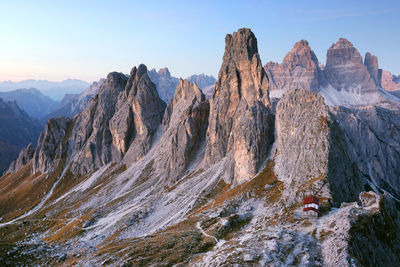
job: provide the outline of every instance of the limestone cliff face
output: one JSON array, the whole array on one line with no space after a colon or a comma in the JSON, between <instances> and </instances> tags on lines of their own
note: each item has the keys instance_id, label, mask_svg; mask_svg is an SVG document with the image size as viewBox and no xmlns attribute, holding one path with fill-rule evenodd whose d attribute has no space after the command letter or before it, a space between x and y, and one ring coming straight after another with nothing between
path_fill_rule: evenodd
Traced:
<instances>
[{"instance_id":1,"label":"limestone cliff face","mask_svg":"<svg viewBox=\"0 0 400 267\"><path fill-rule=\"evenodd\" d=\"M356 48L347 39L341 38L327 50L327 59L324 71L328 83L334 87L338 91L344 90L350 92L360 94L374 93L378 90L374 80L368 71L366 66L364 66L362 58Z\"/></svg>"},{"instance_id":2,"label":"limestone cliff face","mask_svg":"<svg viewBox=\"0 0 400 267\"><path fill-rule=\"evenodd\" d=\"M400 197L400 167L400 111L398 107L391 107L391 108L372 106L367 106L352 109L341 107L334 107L330 110L345 133L349 149L349 155L353 162L355 162L362 176L373 188L377 187L389 192L395 196Z\"/></svg>"},{"instance_id":3,"label":"limestone cliff face","mask_svg":"<svg viewBox=\"0 0 400 267\"><path fill-rule=\"evenodd\" d=\"M87 173L111 161L112 159L112 135L108 124L115 112L115 106L119 95L124 89L127 82L127 78L124 74L113 72L108 75L106 80L97 93L90 101L86 109L77 116L74 120L74 125L71 138L69 157L72 161L72 171L78 173Z\"/></svg>"},{"instance_id":4,"label":"limestone cliff face","mask_svg":"<svg viewBox=\"0 0 400 267\"><path fill-rule=\"evenodd\" d=\"M325 199L329 199L331 203L336 205L344 201L355 201L361 189L360 178L347 153L347 146L344 140L344 134L338 125L332 118L328 108L324 103L323 97L306 89L287 92L279 102L276 109L276 162L275 171L279 179L285 182L288 202L293 203L300 201L306 195L312 194L317 195Z\"/></svg>"},{"instance_id":5,"label":"limestone cliff face","mask_svg":"<svg viewBox=\"0 0 400 267\"><path fill-rule=\"evenodd\" d=\"M57 164L61 162L62 158L66 157L67 148L64 140L66 136L67 131L70 126L71 120L65 117L60 117L56 119L50 119L46 125L45 131L40 135L38 142L37 147L33 156L33 164L32 168L34 173L39 172L39 171L43 173L53 169ZM21 160L20 157L17 162Z\"/></svg>"},{"instance_id":6,"label":"limestone cliff face","mask_svg":"<svg viewBox=\"0 0 400 267\"><path fill-rule=\"evenodd\" d=\"M26 165L33 157L35 150L31 142L25 149L21 150L18 156L10 165L6 173L12 173Z\"/></svg>"},{"instance_id":7,"label":"limestone cliff face","mask_svg":"<svg viewBox=\"0 0 400 267\"><path fill-rule=\"evenodd\" d=\"M381 86L381 81L382 71L380 68L379 70L378 59L375 55L370 54L372 53L367 52L364 58L364 64L367 68L367 69L371 76L374 80L376 85L379 86Z\"/></svg>"},{"instance_id":8,"label":"limestone cliff face","mask_svg":"<svg viewBox=\"0 0 400 267\"><path fill-rule=\"evenodd\" d=\"M306 40L300 40L294 45L292 50L286 54L281 64L270 62L264 65L270 81L271 96L277 97L281 97L284 91L304 88L310 90L317 92L319 91L319 87L324 85L324 76L319 66L318 59Z\"/></svg>"},{"instance_id":9,"label":"limestone cliff face","mask_svg":"<svg viewBox=\"0 0 400 267\"><path fill-rule=\"evenodd\" d=\"M396 93L396 96L400 97L400 79L396 79L397 77L393 75L388 71L384 70L382 70L381 83L383 89Z\"/></svg>"},{"instance_id":10,"label":"limestone cliff face","mask_svg":"<svg viewBox=\"0 0 400 267\"><path fill-rule=\"evenodd\" d=\"M163 121L163 127L164 129L162 138L160 142L161 146L166 146L166 153L159 160L163 162L162 167L166 172L169 180L175 182L182 176L189 166L190 163L196 159L196 154L198 154L204 145L206 132L208 124L209 108L209 104L204 95L196 84L192 84L187 80L180 79L171 103L167 107Z\"/></svg>"},{"instance_id":11,"label":"limestone cliff face","mask_svg":"<svg viewBox=\"0 0 400 267\"><path fill-rule=\"evenodd\" d=\"M149 150L153 141L153 137L159 125L161 124L166 106L165 102L159 97L155 84L150 79L145 65L141 65L137 68L133 68L124 92L120 94L116 106L114 115L110 121L109 125L113 138L113 143L117 151L121 157L126 154L125 162L131 164L146 154Z\"/></svg>"},{"instance_id":12,"label":"limestone cliff face","mask_svg":"<svg viewBox=\"0 0 400 267\"><path fill-rule=\"evenodd\" d=\"M113 72L109 74L98 90L97 94L90 100L85 109L72 120L66 118L50 119L45 131L40 138L33 157L33 172L45 172L52 169L63 160L69 164L70 169L73 173L86 174L112 161L118 162L125 158L126 163L132 163L147 153L151 146L153 136L161 123L166 104L159 97L155 86L148 77L146 66L142 65L133 68L129 80L124 74ZM16 170L24 165L29 151L28 150L21 154L12 170Z\"/></svg>"},{"instance_id":13,"label":"limestone cliff face","mask_svg":"<svg viewBox=\"0 0 400 267\"><path fill-rule=\"evenodd\" d=\"M268 78L262 66L257 46L257 41L250 29L240 29L232 35L228 34L225 39L225 52L214 94L210 101L210 110L209 127L207 131L207 142L205 154L206 161L211 164L216 162L228 155L232 161L232 176L238 181L250 179L258 170L261 164L265 160L270 144L273 121L270 106L268 84Z\"/></svg>"}]
</instances>

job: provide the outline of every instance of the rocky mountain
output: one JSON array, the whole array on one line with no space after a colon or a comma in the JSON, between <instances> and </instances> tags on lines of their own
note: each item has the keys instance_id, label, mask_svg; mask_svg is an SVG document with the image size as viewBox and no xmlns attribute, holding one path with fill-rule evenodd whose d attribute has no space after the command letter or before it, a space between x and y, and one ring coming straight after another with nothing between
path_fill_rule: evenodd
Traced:
<instances>
[{"instance_id":1,"label":"rocky mountain","mask_svg":"<svg viewBox=\"0 0 400 267\"><path fill-rule=\"evenodd\" d=\"M399 170L400 137L399 104L392 102L376 105L341 106L327 105L325 97L307 88L288 90L274 106L269 96L271 83L261 63L256 36L245 28L226 36L224 55L213 95L208 99L195 83L180 79L168 105L161 99L146 67L142 65L133 68L129 76L115 72L109 74L85 109L73 118L50 119L35 148L28 145L0 180L0 237L0 260L11 265L124 265L251 266L395 266L400 259ZM358 65L354 54L326 65L345 77L350 74L340 71L345 67L354 74L365 75L364 71L349 66L349 60ZM311 218L298 215L303 213L303 198L309 194L320 198L319 216ZM340 55L353 51L347 44L345 49L332 52ZM354 90L342 83L342 90ZM360 64L369 76L367 66ZM301 51L308 51L304 42ZM307 72L305 80L311 81Z\"/></svg>"},{"instance_id":2,"label":"rocky mountain","mask_svg":"<svg viewBox=\"0 0 400 267\"><path fill-rule=\"evenodd\" d=\"M0 175L7 169L11 162L13 160L18 157L19 151L30 143L36 143L38 137L42 129L38 122L30 117L29 117L27 113L20 109L16 102L7 102L0 98Z\"/></svg>"},{"instance_id":3,"label":"rocky mountain","mask_svg":"<svg viewBox=\"0 0 400 267\"><path fill-rule=\"evenodd\" d=\"M186 79L192 83L196 83L197 85L208 98L211 97L214 91L215 85L216 80L212 75L210 76L203 74L194 74L187 78Z\"/></svg>"},{"instance_id":4,"label":"rocky mountain","mask_svg":"<svg viewBox=\"0 0 400 267\"><path fill-rule=\"evenodd\" d=\"M63 99L62 99L58 109L57 109L52 112L41 118L42 121L46 122L50 119L60 117L60 116L72 118L77 114L85 109L91 98L97 93L98 89L102 86L106 79L101 79L94 82L86 89L80 94L66 94Z\"/></svg>"},{"instance_id":5,"label":"rocky mountain","mask_svg":"<svg viewBox=\"0 0 400 267\"><path fill-rule=\"evenodd\" d=\"M318 59L306 40L301 40L294 45L292 50L285 56L281 64L269 62L264 66L268 75L270 83L271 97L280 98L285 91L303 88L317 92L318 92L320 87L325 85L324 75L320 68Z\"/></svg>"},{"instance_id":6,"label":"rocky mountain","mask_svg":"<svg viewBox=\"0 0 400 267\"><path fill-rule=\"evenodd\" d=\"M366 102L378 94L378 87L373 78L368 71L367 67L363 63L362 57L353 45L346 39L340 38L337 42L330 47L327 52L327 58L324 72L328 83L338 91L348 93L359 96L361 100Z\"/></svg>"},{"instance_id":7,"label":"rocky mountain","mask_svg":"<svg viewBox=\"0 0 400 267\"><path fill-rule=\"evenodd\" d=\"M327 54L326 65L321 64L314 53L311 49L307 41L303 40L296 43L291 51L286 55L281 64L270 62L264 66L270 81L271 94L271 98L281 98L286 91L300 88L304 88L321 94L324 98L326 103L330 105L355 106L369 104L375 104L387 102L400 101L396 96L396 93L389 93L382 89L393 87L393 85L387 86L388 82L383 82L385 86L381 83L384 79L388 81L391 80L379 67L377 57L368 52L366 54L364 60L355 47L347 39L341 38L328 49Z\"/></svg>"},{"instance_id":8,"label":"rocky mountain","mask_svg":"<svg viewBox=\"0 0 400 267\"><path fill-rule=\"evenodd\" d=\"M16 82L12 81L6 81L0 82L0 91L10 91L22 88L35 88L39 90L43 94L50 97L55 101L59 101L63 98L65 94L75 94L80 93L89 86L89 83L81 80L73 79L68 79L60 82L56 82L44 80L36 80L30 79Z\"/></svg>"},{"instance_id":9,"label":"rocky mountain","mask_svg":"<svg viewBox=\"0 0 400 267\"><path fill-rule=\"evenodd\" d=\"M370 54L372 53L367 52L364 58L364 64L367 68L367 69L374 81L377 86L381 87L381 81L382 71L380 68L379 70L378 59L375 55Z\"/></svg>"},{"instance_id":10,"label":"rocky mountain","mask_svg":"<svg viewBox=\"0 0 400 267\"><path fill-rule=\"evenodd\" d=\"M253 33L246 29L242 29L232 35L227 35L225 39L225 52L214 94L210 101L210 110L209 127L207 131L206 159L211 163L228 156L230 161L227 170L227 177L234 177L237 181L246 180L257 173L265 159L272 140L272 115L269 95L268 78L262 66L257 46L257 41Z\"/></svg>"},{"instance_id":11,"label":"rocky mountain","mask_svg":"<svg viewBox=\"0 0 400 267\"><path fill-rule=\"evenodd\" d=\"M19 107L20 107L32 117L39 119L44 116L58 108L59 104L58 102L54 101L49 97L42 94L39 90L32 88L28 89L19 89L7 92L0 92L0 97L5 101L16 101Z\"/></svg>"},{"instance_id":12,"label":"rocky mountain","mask_svg":"<svg viewBox=\"0 0 400 267\"><path fill-rule=\"evenodd\" d=\"M381 82L382 88L390 92L400 98L400 79L397 77L399 76L392 75L389 71L383 70L382 69Z\"/></svg>"},{"instance_id":13,"label":"rocky mountain","mask_svg":"<svg viewBox=\"0 0 400 267\"><path fill-rule=\"evenodd\" d=\"M178 83L179 79L175 77L172 77L168 69L169 68L163 68L158 71L158 72L154 69L150 70L148 74L151 80L156 86L158 92L161 98L164 102L169 103L173 97L174 95L175 89Z\"/></svg>"}]
</instances>

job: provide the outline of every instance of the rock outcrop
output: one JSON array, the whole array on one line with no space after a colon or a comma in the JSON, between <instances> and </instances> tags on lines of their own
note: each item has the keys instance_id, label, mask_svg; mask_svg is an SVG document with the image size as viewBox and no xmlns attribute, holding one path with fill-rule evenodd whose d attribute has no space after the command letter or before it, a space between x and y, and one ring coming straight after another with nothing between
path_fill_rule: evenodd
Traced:
<instances>
[{"instance_id":1,"label":"rock outcrop","mask_svg":"<svg viewBox=\"0 0 400 267\"><path fill-rule=\"evenodd\" d=\"M31 142L25 149L21 150L18 156L18 158L11 163L6 173L12 173L26 165L32 159L34 155L35 150Z\"/></svg>"},{"instance_id":2,"label":"rock outcrop","mask_svg":"<svg viewBox=\"0 0 400 267\"><path fill-rule=\"evenodd\" d=\"M304 88L315 92L319 91L320 86L324 86L324 77L319 65L318 59L306 40L296 42L291 51L286 54L281 64L270 62L265 65L265 69L268 75L270 83L270 96L280 98L285 91Z\"/></svg>"},{"instance_id":3,"label":"rock outcrop","mask_svg":"<svg viewBox=\"0 0 400 267\"><path fill-rule=\"evenodd\" d=\"M71 139L70 158L72 158L72 171L76 173L87 173L111 161L112 157L112 135L109 126L109 122L115 112L115 107L119 94L124 91L128 78L122 73L113 72L108 75L106 80L103 85L99 88L98 92L89 102L85 110L80 113L74 120L74 124Z\"/></svg>"},{"instance_id":4,"label":"rock outcrop","mask_svg":"<svg viewBox=\"0 0 400 267\"><path fill-rule=\"evenodd\" d=\"M158 93L160 97L164 102L169 103L173 97L174 95L175 89L178 83L178 78L172 77L167 67L160 69L158 72L154 69L153 69L147 72L151 80L156 86Z\"/></svg>"},{"instance_id":5,"label":"rock outcrop","mask_svg":"<svg viewBox=\"0 0 400 267\"><path fill-rule=\"evenodd\" d=\"M228 156L232 162L227 175L229 180L234 177L236 181L248 180L257 172L266 158L272 140L271 135L273 131L273 117L270 107L268 84L268 78L262 66L257 46L257 41L250 29L240 29L232 35L228 34L225 39L225 52L214 94L210 101L210 110L209 127L207 133L207 142L205 154L206 160L210 165Z\"/></svg>"},{"instance_id":6,"label":"rock outcrop","mask_svg":"<svg viewBox=\"0 0 400 267\"><path fill-rule=\"evenodd\" d=\"M189 166L189 164L195 160L197 155L204 145L208 123L209 109L209 104L205 96L197 85L191 83L187 80L180 80L175 91L175 95L171 102L167 107L164 117L163 124L163 136L160 142L168 147L166 154L160 160L165 162L163 168L167 172L167 176L170 181L176 182L182 176Z\"/></svg>"},{"instance_id":7,"label":"rock outcrop","mask_svg":"<svg viewBox=\"0 0 400 267\"><path fill-rule=\"evenodd\" d=\"M60 117L58 118L49 120L46 125L45 130L40 136L38 142L35 152L33 156L33 164L32 169L34 173L39 172L43 173L53 169L55 167L63 160L65 161L67 156L67 147L65 143L66 137L67 132L70 127L71 119L64 117ZM17 159L17 163L18 161L21 159Z\"/></svg>"},{"instance_id":8,"label":"rock outcrop","mask_svg":"<svg viewBox=\"0 0 400 267\"><path fill-rule=\"evenodd\" d=\"M119 95L115 110L115 114L111 119L109 125L113 140L113 144L118 153L117 158L126 154L125 162L131 164L140 158L148 152L151 146L154 134L161 123L166 106L165 102L158 95L155 84L149 78L146 66L142 64L132 69L131 73L124 92Z\"/></svg>"},{"instance_id":9,"label":"rock outcrop","mask_svg":"<svg viewBox=\"0 0 400 267\"><path fill-rule=\"evenodd\" d=\"M45 172L51 170L59 164L67 162L72 173L86 174L112 161L119 162L124 158L125 162L131 164L148 152L152 144L152 138L162 121L166 104L159 98L156 88L148 76L146 66L141 65L137 68L133 67L129 80L125 74L114 72L110 73L105 81L101 83L97 93L89 102L86 108L72 120L62 117L55 119L50 119L46 126L46 130L40 137L34 156L33 172Z\"/></svg>"},{"instance_id":10,"label":"rock outcrop","mask_svg":"<svg viewBox=\"0 0 400 267\"><path fill-rule=\"evenodd\" d=\"M324 72L328 83L333 86L336 90L341 91L343 90L349 92L361 95L365 95L369 93L376 93L378 90L374 80L369 73L366 66L364 66L362 57L354 46L347 39L341 38L327 50L327 58Z\"/></svg>"},{"instance_id":11,"label":"rock outcrop","mask_svg":"<svg viewBox=\"0 0 400 267\"><path fill-rule=\"evenodd\" d=\"M389 71L383 70L382 69L381 84L382 88L393 93L397 96L400 97L400 81L396 76L391 74Z\"/></svg>"},{"instance_id":12,"label":"rock outcrop","mask_svg":"<svg viewBox=\"0 0 400 267\"><path fill-rule=\"evenodd\" d=\"M331 111L337 121L345 133L347 138L345 139L348 144L349 150L348 154L351 159L355 163L361 174L373 189L377 187L395 196L400 197L400 179L399 181L400 174L400 111L398 107L387 108L372 106L366 106L357 108L332 107Z\"/></svg>"},{"instance_id":13,"label":"rock outcrop","mask_svg":"<svg viewBox=\"0 0 400 267\"><path fill-rule=\"evenodd\" d=\"M367 69L371 76L374 80L376 85L380 87L381 85L381 81L382 71L379 67L378 63L378 59L375 55L371 55L371 53L367 52L365 55L364 61L364 65L368 68Z\"/></svg>"},{"instance_id":14,"label":"rock outcrop","mask_svg":"<svg viewBox=\"0 0 400 267\"><path fill-rule=\"evenodd\" d=\"M324 199L329 199L332 204L337 205L343 202L355 201L362 189L360 178L348 155L348 150L343 131L331 116L329 109L324 103L323 97L306 89L287 92L278 103L276 110L276 159L275 172L279 180L284 181L287 189L285 193L289 204L299 202L307 195L316 195Z\"/></svg>"}]
</instances>

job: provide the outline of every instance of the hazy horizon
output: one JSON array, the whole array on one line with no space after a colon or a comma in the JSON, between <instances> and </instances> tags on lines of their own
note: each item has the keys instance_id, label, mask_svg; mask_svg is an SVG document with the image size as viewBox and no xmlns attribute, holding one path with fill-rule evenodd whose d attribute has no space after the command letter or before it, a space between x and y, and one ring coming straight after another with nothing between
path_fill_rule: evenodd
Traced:
<instances>
[{"instance_id":1,"label":"hazy horizon","mask_svg":"<svg viewBox=\"0 0 400 267\"><path fill-rule=\"evenodd\" d=\"M115 1L111 3L104 1L61 1L57 2L43 1L24 1L4 3L0 11L2 32L0 46L0 81L22 81L27 79L57 81L62 81L69 78L91 82L106 76L111 71L129 73L132 67L142 63L150 69L168 67L173 76L185 78L193 74L203 73L217 77L223 55L225 35L243 27L251 28L258 40L259 51L263 65L269 61L281 62L285 54L292 48L293 44L301 39L306 39L316 54L320 62L325 63L327 49L340 37L348 38L364 57L367 50L378 57L380 67L396 75L400 74L400 55L397 51L400 37L394 30L400 26L398 14L400 10L400 3L396 1L337 1L331 3L312 0L305 2L280 1L276 2L251 0L247 2L237 1L203 1L199 3L180 1L157 1L147 2Z\"/></svg>"}]
</instances>

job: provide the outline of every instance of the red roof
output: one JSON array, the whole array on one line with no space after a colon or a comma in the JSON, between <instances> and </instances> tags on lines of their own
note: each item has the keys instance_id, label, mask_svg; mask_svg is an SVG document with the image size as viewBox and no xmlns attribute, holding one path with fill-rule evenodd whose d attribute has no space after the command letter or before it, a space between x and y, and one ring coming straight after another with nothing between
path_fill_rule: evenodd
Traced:
<instances>
[{"instance_id":1,"label":"red roof","mask_svg":"<svg viewBox=\"0 0 400 267\"><path fill-rule=\"evenodd\" d=\"M304 198L304 206L305 204L309 204L313 203L319 205L319 201L318 197L312 196L308 196Z\"/></svg>"}]
</instances>

